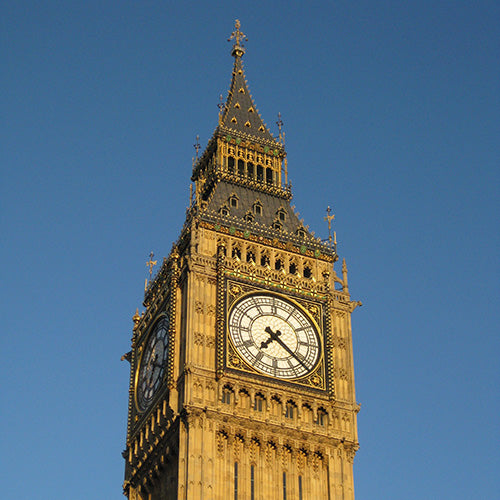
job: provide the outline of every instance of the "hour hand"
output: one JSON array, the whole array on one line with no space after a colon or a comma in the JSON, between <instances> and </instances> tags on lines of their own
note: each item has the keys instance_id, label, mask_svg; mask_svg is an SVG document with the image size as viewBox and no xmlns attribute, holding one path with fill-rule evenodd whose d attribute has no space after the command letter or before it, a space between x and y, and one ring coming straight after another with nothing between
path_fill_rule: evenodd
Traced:
<instances>
[{"instance_id":1,"label":"hour hand","mask_svg":"<svg viewBox=\"0 0 500 500\"><path fill-rule=\"evenodd\" d=\"M281 343L278 338L278 336L282 333L278 330L277 329L276 333L272 331L270 327L269 326L265 328L265 332L269 334L270 337L265 341L261 341L261 349L263 348L267 348L270 343L274 340L279 341L277 342Z\"/></svg>"}]
</instances>

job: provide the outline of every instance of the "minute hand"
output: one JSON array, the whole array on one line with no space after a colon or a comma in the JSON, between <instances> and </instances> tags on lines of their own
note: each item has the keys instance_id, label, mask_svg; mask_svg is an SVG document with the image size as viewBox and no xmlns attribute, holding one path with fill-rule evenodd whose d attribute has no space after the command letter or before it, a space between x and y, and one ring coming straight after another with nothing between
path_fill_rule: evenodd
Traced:
<instances>
[{"instance_id":1,"label":"minute hand","mask_svg":"<svg viewBox=\"0 0 500 500\"><path fill-rule=\"evenodd\" d=\"M278 331L274 332L273 332L269 326L265 328L265 332L269 334L271 339L274 340L281 346L293 357L307 370L309 370L309 367L290 349L278 336L282 333Z\"/></svg>"}]
</instances>

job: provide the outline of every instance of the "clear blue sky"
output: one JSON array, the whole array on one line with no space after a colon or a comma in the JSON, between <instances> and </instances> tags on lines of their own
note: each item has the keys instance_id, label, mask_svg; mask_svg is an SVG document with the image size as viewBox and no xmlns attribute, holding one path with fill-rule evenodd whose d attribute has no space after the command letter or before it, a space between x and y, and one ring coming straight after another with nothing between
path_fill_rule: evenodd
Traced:
<instances>
[{"instance_id":1,"label":"clear blue sky","mask_svg":"<svg viewBox=\"0 0 500 500\"><path fill-rule=\"evenodd\" d=\"M362 405L358 423L361 447L355 459L356 500L487 499L499 498L499 274L500 4L496 1L183 2L157 1L5 1L0 5L0 111L2 339L1 457L2 499L121 499L129 366L119 358L129 350L133 313L141 303L148 255L166 256L183 223L195 136L205 145L216 125L218 95L227 93L232 65L228 38L237 17L249 39L244 60L249 85L262 117L274 132L278 110L285 121L289 169L297 208L316 234L326 236L325 207L333 206L340 255L347 260L352 297L365 303L353 316L357 398Z\"/></svg>"}]
</instances>

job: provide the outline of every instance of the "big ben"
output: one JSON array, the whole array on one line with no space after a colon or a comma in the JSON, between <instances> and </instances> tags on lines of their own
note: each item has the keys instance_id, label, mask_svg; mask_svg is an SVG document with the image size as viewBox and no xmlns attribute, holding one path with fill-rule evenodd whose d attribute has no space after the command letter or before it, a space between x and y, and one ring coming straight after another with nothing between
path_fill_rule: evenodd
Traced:
<instances>
[{"instance_id":1,"label":"big ben","mask_svg":"<svg viewBox=\"0 0 500 500\"><path fill-rule=\"evenodd\" d=\"M275 138L263 121L250 94L243 67L245 37L237 20L231 37L234 62L227 99L220 107L217 126L203 153L194 162L191 179L195 187L181 233L153 279L146 286L143 312L134 314L131 361L124 492L129 500L354 500L353 461L358 445L356 418L359 408L355 398L351 314L360 303L350 299L345 259L338 275L333 265L339 260L334 239L320 240L302 223L290 203L292 196L283 137Z\"/></svg>"}]
</instances>

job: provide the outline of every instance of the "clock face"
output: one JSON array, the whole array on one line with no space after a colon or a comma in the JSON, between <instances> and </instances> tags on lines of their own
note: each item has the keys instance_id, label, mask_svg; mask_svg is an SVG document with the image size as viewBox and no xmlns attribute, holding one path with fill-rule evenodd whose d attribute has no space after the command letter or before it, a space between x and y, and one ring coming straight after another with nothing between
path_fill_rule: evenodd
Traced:
<instances>
[{"instance_id":1,"label":"clock face","mask_svg":"<svg viewBox=\"0 0 500 500\"><path fill-rule=\"evenodd\" d=\"M252 294L241 299L231 309L228 322L229 336L236 350L245 361L260 372L266 375L283 379L295 379L306 375L313 369L319 360L320 352L320 344L317 329L312 321L302 308L280 297L270 294Z\"/></svg>"},{"instance_id":2,"label":"clock face","mask_svg":"<svg viewBox=\"0 0 500 500\"><path fill-rule=\"evenodd\" d=\"M162 317L155 326L146 343L140 363L136 389L136 396L139 409L143 411L148 408L151 403L156 392L161 384L167 363L168 353L168 341L169 321L167 317Z\"/></svg>"}]
</instances>

